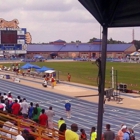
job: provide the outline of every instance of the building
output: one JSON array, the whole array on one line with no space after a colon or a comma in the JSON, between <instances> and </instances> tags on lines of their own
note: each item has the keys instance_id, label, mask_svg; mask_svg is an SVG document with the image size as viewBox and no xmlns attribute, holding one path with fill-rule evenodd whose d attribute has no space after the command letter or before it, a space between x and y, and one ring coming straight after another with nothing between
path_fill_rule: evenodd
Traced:
<instances>
[{"instance_id":1,"label":"building","mask_svg":"<svg viewBox=\"0 0 140 140\"><path fill-rule=\"evenodd\" d=\"M92 43L66 43L66 42L62 40L58 40L53 42L52 42L48 44L29 44L27 47L27 58L32 58L35 54L39 54L45 57L46 58L54 56L57 56L63 58L67 58L84 57L99 57L99 55L101 51L101 40L96 40ZM122 58L126 57L126 55L131 53L135 51L136 51L136 46L135 48L134 44L108 44L107 47L107 57L110 58Z\"/></svg>"}]
</instances>

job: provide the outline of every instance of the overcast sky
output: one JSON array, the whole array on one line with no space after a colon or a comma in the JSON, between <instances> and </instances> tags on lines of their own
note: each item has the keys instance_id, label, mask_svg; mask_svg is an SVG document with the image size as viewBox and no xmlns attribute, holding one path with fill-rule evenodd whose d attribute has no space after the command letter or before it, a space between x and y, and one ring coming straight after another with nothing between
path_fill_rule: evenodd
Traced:
<instances>
[{"instance_id":1,"label":"overcast sky","mask_svg":"<svg viewBox=\"0 0 140 140\"><path fill-rule=\"evenodd\" d=\"M19 20L19 27L24 28L24 27L31 33L33 42L37 43L54 41L60 39L64 40L67 42L79 40L83 42L88 42L92 37L100 38L100 26L99 24L94 18L78 1L79 0L4 0L0 0L0 12L1 18L5 18L4 19L9 21L15 19L15 18ZM132 40L132 32L133 28L112 28L114 29L109 29L108 38L112 38L116 40L126 41L127 42L131 42ZM140 28L136 27L138 28L134 28L135 32L135 39L140 40L139 36Z\"/></svg>"}]
</instances>

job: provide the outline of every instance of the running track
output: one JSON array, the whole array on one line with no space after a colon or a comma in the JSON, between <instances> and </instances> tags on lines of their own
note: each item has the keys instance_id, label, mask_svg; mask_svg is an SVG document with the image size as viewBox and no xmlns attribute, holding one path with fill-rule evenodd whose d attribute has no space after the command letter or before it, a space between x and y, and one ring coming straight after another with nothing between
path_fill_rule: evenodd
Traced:
<instances>
[{"instance_id":1,"label":"running track","mask_svg":"<svg viewBox=\"0 0 140 140\"><path fill-rule=\"evenodd\" d=\"M47 91L34 88L11 82L3 80L0 79L0 92L6 92L11 91L13 96L16 97L19 95L23 98L26 98L28 102L35 102L33 103L39 102L41 108L48 109L49 106L52 106L55 113L54 121L57 122L61 116L62 117L66 120L66 123L68 127L73 123L77 123L79 128L79 131L82 127L83 128L85 129L87 134L89 135L91 127L93 126L98 127L96 126L97 122L97 115L98 107L96 103L92 103L90 102L68 97L69 96L60 95L56 93L52 93ZM105 110L103 121L103 132L104 130L105 124L109 123L110 125L111 123L111 129L116 132L120 129L120 125L124 123L125 124L129 127L133 127L135 124L140 123L140 111L137 110L120 108L112 106L106 105ZM67 99L71 100L72 108L72 118L68 120L65 116L65 110L64 108L65 100L69 100ZM140 135L139 131L140 127L138 126L139 127L135 127L134 132L135 130L136 138L138 140L140 140Z\"/></svg>"}]
</instances>

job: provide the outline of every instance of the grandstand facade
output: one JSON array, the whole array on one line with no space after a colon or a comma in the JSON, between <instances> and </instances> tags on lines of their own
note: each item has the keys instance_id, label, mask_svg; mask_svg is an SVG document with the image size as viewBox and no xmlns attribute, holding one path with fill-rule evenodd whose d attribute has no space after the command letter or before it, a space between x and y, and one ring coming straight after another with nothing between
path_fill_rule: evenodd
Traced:
<instances>
[{"instance_id":1,"label":"grandstand facade","mask_svg":"<svg viewBox=\"0 0 140 140\"><path fill-rule=\"evenodd\" d=\"M58 40L53 42L51 42L48 44L29 44L27 47L27 56L28 58L32 58L35 54L39 54L45 57L46 58L51 56L52 54L58 56L62 58L68 58L83 57L87 57L91 58L95 57L99 57L99 56L101 49L101 40L98 39L91 43L66 43L66 42L62 40ZM107 57L110 58L122 58L126 57L126 55L131 53L137 50L134 44L108 44L107 47Z\"/></svg>"}]
</instances>

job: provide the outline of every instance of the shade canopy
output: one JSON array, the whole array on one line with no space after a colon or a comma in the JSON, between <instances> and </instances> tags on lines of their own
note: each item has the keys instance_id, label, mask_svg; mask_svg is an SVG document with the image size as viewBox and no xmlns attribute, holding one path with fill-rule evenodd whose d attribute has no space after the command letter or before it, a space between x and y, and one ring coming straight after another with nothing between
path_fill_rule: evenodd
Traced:
<instances>
[{"instance_id":1,"label":"shade canopy","mask_svg":"<svg viewBox=\"0 0 140 140\"><path fill-rule=\"evenodd\" d=\"M129 55L131 56L140 56L140 53L138 52L134 52Z\"/></svg>"},{"instance_id":2,"label":"shade canopy","mask_svg":"<svg viewBox=\"0 0 140 140\"><path fill-rule=\"evenodd\" d=\"M39 66L28 63L27 63L20 68L22 69L32 69L30 68L39 69L42 67L39 67Z\"/></svg>"},{"instance_id":3,"label":"shade canopy","mask_svg":"<svg viewBox=\"0 0 140 140\"><path fill-rule=\"evenodd\" d=\"M52 73L56 71L54 70L49 70L45 71L45 73Z\"/></svg>"},{"instance_id":4,"label":"shade canopy","mask_svg":"<svg viewBox=\"0 0 140 140\"><path fill-rule=\"evenodd\" d=\"M140 1L138 0L79 0L82 5L89 11L102 26L111 27L127 27L140 26Z\"/></svg>"},{"instance_id":5,"label":"shade canopy","mask_svg":"<svg viewBox=\"0 0 140 140\"><path fill-rule=\"evenodd\" d=\"M34 58L38 59L45 58L43 56L39 55L35 55Z\"/></svg>"},{"instance_id":6,"label":"shade canopy","mask_svg":"<svg viewBox=\"0 0 140 140\"><path fill-rule=\"evenodd\" d=\"M53 70L53 68L49 68L44 66L40 69L35 70L38 72L44 72L49 70Z\"/></svg>"}]
</instances>

